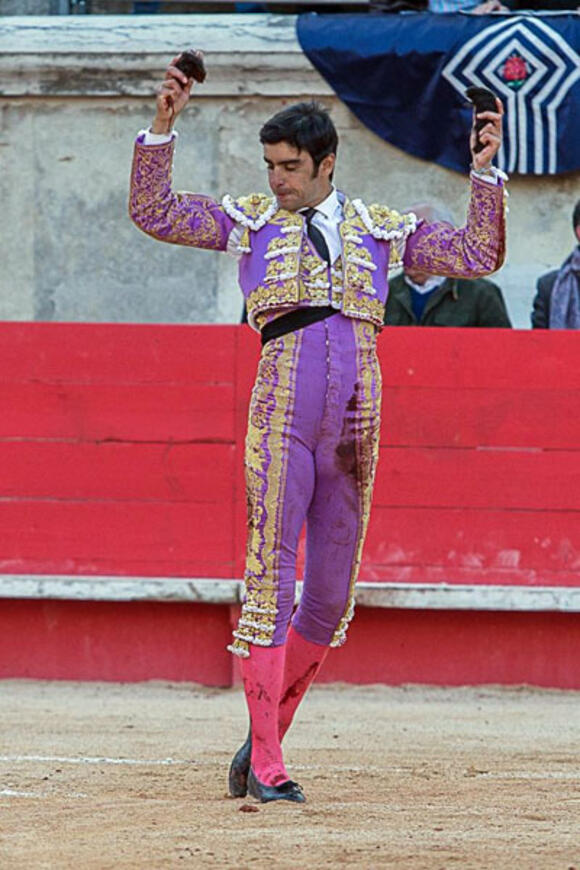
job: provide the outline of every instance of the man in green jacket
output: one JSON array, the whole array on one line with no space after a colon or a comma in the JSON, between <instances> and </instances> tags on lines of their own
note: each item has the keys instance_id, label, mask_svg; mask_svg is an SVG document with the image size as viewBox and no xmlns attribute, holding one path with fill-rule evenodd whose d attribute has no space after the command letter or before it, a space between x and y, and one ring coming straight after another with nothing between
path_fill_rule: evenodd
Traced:
<instances>
[{"instance_id":1,"label":"man in green jacket","mask_svg":"<svg viewBox=\"0 0 580 870\"><path fill-rule=\"evenodd\" d=\"M384 323L389 326L412 326L484 327L511 328L511 323L501 291L498 286L486 279L463 279L445 278L410 268L389 282L389 293L386 305ZM441 210L427 205L413 206L413 211L422 219L444 221L449 219Z\"/></svg>"}]
</instances>

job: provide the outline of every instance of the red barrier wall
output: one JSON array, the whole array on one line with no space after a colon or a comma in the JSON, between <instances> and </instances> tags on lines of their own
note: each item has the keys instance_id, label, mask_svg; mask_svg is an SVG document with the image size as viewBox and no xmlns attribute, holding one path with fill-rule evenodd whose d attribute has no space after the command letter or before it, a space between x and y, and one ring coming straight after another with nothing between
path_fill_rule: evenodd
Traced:
<instances>
[{"instance_id":1,"label":"red barrier wall","mask_svg":"<svg viewBox=\"0 0 580 870\"><path fill-rule=\"evenodd\" d=\"M242 458L247 402L259 350L258 337L245 326L171 326L11 323L0 325L0 574L64 574L241 578L246 524ZM360 580L447 583L577 586L580 564L580 416L576 411L580 381L580 347L574 333L398 328L385 330L379 340L384 382L382 445L374 504ZM42 660L41 647L23 657L11 651L28 620L35 624L36 637L49 642L50 631L42 629L43 602L8 603L0 602L6 641L0 657L0 675L17 676L17 662ZM429 655L418 669L392 667L396 679L430 679ZM376 620L391 634L393 613L377 611ZM126 678L160 675L154 667L134 670ZM170 678L184 678L181 668L170 666L163 673ZM494 681L502 681L502 667L494 669ZM221 680L221 663L209 681ZM229 626L229 614L219 617L220 626ZM103 669L106 678L115 678L115 668ZM567 659L580 662L578 648ZM50 675L63 676L60 664ZM409 627L419 616L405 617Z\"/></svg>"}]
</instances>

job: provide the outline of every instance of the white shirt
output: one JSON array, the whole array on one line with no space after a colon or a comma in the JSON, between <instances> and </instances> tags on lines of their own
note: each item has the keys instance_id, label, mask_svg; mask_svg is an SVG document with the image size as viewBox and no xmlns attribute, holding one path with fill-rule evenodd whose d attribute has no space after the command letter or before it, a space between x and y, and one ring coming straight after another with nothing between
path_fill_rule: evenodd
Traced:
<instances>
[{"instance_id":1,"label":"white shirt","mask_svg":"<svg viewBox=\"0 0 580 870\"><path fill-rule=\"evenodd\" d=\"M323 235L328 247L332 264L341 253L341 243L339 225L343 218L343 209L335 188L333 187L328 197L316 206L316 212L311 221ZM238 259L242 256L238 248L244 229L242 225L235 225L228 238L227 252ZM297 213L302 213L302 209Z\"/></svg>"},{"instance_id":2,"label":"white shirt","mask_svg":"<svg viewBox=\"0 0 580 870\"><path fill-rule=\"evenodd\" d=\"M418 284L411 280L411 278L405 273L405 280L408 285L421 295L430 292L434 290L444 282L446 278L442 276L431 276L422 284Z\"/></svg>"},{"instance_id":3,"label":"white shirt","mask_svg":"<svg viewBox=\"0 0 580 870\"><path fill-rule=\"evenodd\" d=\"M322 234L327 244L329 250L331 264L341 255L341 242L339 230L339 225L343 218L343 208L338 196L336 189L333 187L328 197L316 206L316 212L311 221ZM298 211L301 213L302 209Z\"/></svg>"}]
</instances>

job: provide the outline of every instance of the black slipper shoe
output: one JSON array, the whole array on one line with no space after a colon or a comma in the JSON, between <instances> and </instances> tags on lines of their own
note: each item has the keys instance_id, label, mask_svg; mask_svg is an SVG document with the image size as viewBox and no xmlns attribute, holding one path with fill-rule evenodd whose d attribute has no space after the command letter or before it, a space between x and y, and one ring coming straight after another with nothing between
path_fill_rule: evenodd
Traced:
<instances>
[{"instance_id":1,"label":"black slipper shoe","mask_svg":"<svg viewBox=\"0 0 580 870\"><path fill-rule=\"evenodd\" d=\"M229 792L232 797L245 797L248 790L247 784L251 763L251 728L245 742L238 750L234 756L231 763L228 776Z\"/></svg>"},{"instance_id":2,"label":"black slipper shoe","mask_svg":"<svg viewBox=\"0 0 580 870\"><path fill-rule=\"evenodd\" d=\"M250 769L247 782L247 786L249 794L263 803L272 801L283 800L300 803L304 803L306 799L300 786L295 782L288 780L276 786L271 786L264 784L258 780L251 768Z\"/></svg>"}]
</instances>

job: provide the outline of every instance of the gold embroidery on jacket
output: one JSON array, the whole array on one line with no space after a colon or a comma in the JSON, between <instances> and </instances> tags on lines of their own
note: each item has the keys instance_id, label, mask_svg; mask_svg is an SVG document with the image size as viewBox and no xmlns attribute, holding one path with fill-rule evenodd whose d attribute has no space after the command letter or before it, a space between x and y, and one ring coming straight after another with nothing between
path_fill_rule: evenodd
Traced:
<instances>
[{"instance_id":1,"label":"gold embroidery on jacket","mask_svg":"<svg viewBox=\"0 0 580 870\"><path fill-rule=\"evenodd\" d=\"M330 273L331 277L331 305L337 309L341 310L343 306L343 297L344 277L342 256L339 256L332 265Z\"/></svg>"},{"instance_id":2,"label":"gold embroidery on jacket","mask_svg":"<svg viewBox=\"0 0 580 870\"><path fill-rule=\"evenodd\" d=\"M300 255L300 301L308 301L312 305L329 305L330 295L329 266L314 249L306 233L303 233Z\"/></svg>"},{"instance_id":3,"label":"gold embroidery on jacket","mask_svg":"<svg viewBox=\"0 0 580 870\"><path fill-rule=\"evenodd\" d=\"M264 285L271 283L280 283L288 279L296 279L298 275L299 263L299 259L298 252L288 251L287 248L285 253L281 253L275 258L268 260L266 271L263 281Z\"/></svg>"},{"instance_id":4,"label":"gold embroidery on jacket","mask_svg":"<svg viewBox=\"0 0 580 870\"><path fill-rule=\"evenodd\" d=\"M292 280L285 280L282 284L260 285L248 295L246 299L247 309L249 314L254 316L256 323L260 315L265 313L270 310L297 305L299 301L299 286L298 277Z\"/></svg>"},{"instance_id":5,"label":"gold embroidery on jacket","mask_svg":"<svg viewBox=\"0 0 580 870\"><path fill-rule=\"evenodd\" d=\"M222 206L227 214L237 223L247 229L257 231L268 223L278 210L277 203L273 197L257 193L253 193L234 200L228 193L222 199Z\"/></svg>"},{"instance_id":6,"label":"gold embroidery on jacket","mask_svg":"<svg viewBox=\"0 0 580 870\"><path fill-rule=\"evenodd\" d=\"M364 236L366 229L360 216L353 207L351 203L346 203L345 208L345 219L340 227L345 262L342 310L345 315L354 318L373 321L377 325L381 325L384 317L384 304L377 298L373 278L374 270L369 266L374 266L371 253L364 245ZM356 261L362 261L368 264L366 268Z\"/></svg>"},{"instance_id":7,"label":"gold embroidery on jacket","mask_svg":"<svg viewBox=\"0 0 580 870\"><path fill-rule=\"evenodd\" d=\"M385 304L376 298L371 299L367 298L358 298L351 296L344 300L342 310L344 315L354 318L369 321L377 326L382 326L384 317Z\"/></svg>"},{"instance_id":8,"label":"gold embroidery on jacket","mask_svg":"<svg viewBox=\"0 0 580 870\"><path fill-rule=\"evenodd\" d=\"M473 278L487 275L499 268L505 254L502 238L503 231L504 192L502 187L472 178L472 193L465 227L458 229L449 224L438 224L421 232L411 249L408 265L416 266L432 273L444 276ZM498 212L503 219L498 221Z\"/></svg>"},{"instance_id":9,"label":"gold embroidery on jacket","mask_svg":"<svg viewBox=\"0 0 580 870\"><path fill-rule=\"evenodd\" d=\"M131 177L130 216L140 229L152 237L164 242L209 249L224 250L227 244L227 235L217 219L224 211L212 197L182 192L173 192L171 188L171 165L174 146L173 141L162 146L143 146L136 143Z\"/></svg>"},{"instance_id":10,"label":"gold embroidery on jacket","mask_svg":"<svg viewBox=\"0 0 580 870\"><path fill-rule=\"evenodd\" d=\"M330 270L311 245L305 232L302 216L280 209L267 223L280 227L280 234L269 241L265 256L266 260L264 277L259 285L249 293L246 302L251 321L258 327L262 326L268 312L303 305L332 305L341 309L346 316L370 321L379 326L383 324L384 304L377 297L377 288L386 277L379 273L371 251L364 242L370 234L361 215L350 201L344 202L344 219L340 226L342 255ZM404 236L410 232L413 220L382 206L369 206L364 213L377 238L392 234ZM295 251L300 233L300 251ZM389 248L394 254L394 244Z\"/></svg>"}]
</instances>

